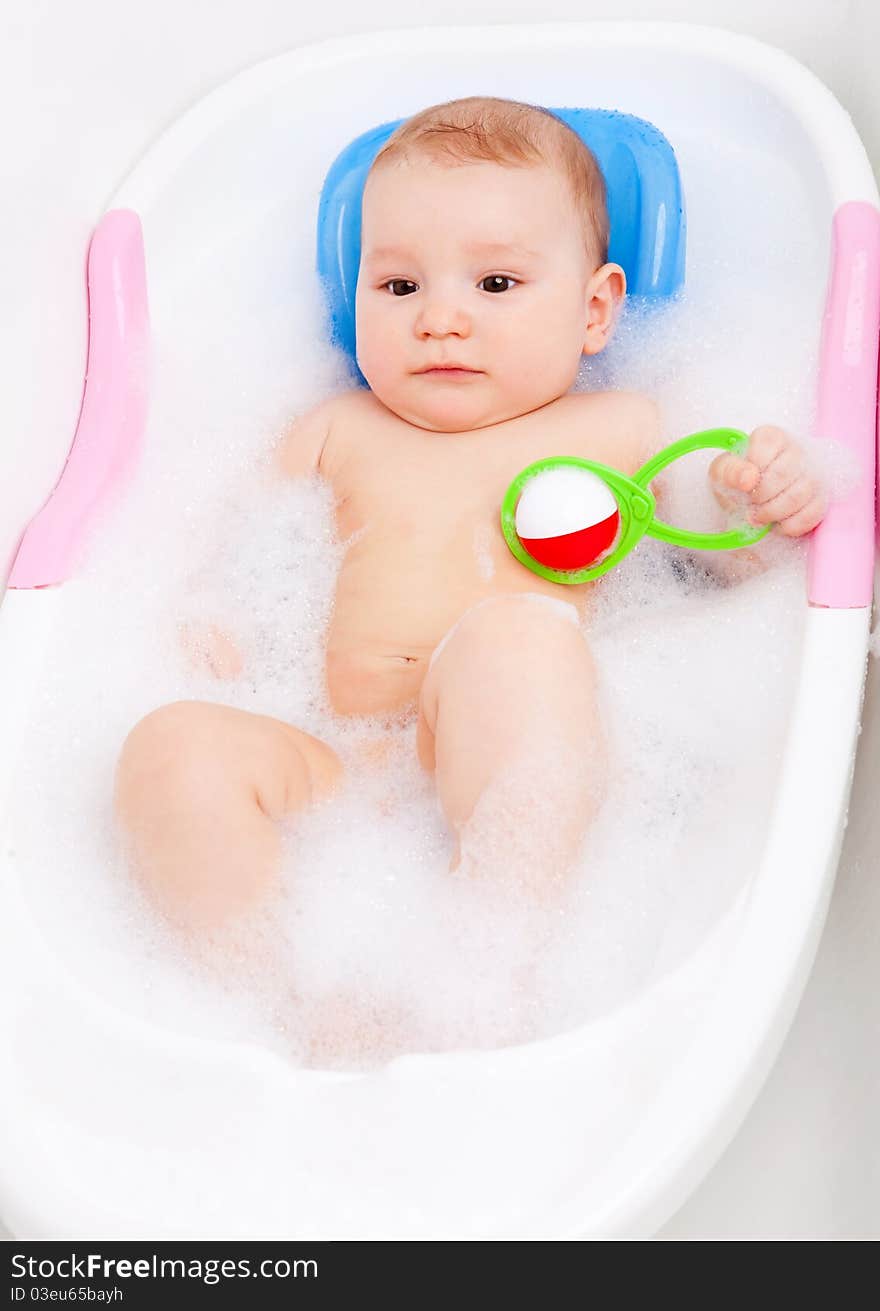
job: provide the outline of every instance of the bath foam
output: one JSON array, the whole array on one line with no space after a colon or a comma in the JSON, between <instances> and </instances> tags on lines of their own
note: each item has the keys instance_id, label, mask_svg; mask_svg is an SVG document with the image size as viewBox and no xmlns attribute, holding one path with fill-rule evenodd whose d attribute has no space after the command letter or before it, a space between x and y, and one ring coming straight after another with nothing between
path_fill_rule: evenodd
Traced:
<instances>
[{"instance_id":1,"label":"bath foam","mask_svg":"<svg viewBox=\"0 0 880 1311\"><path fill-rule=\"evenodd\" d=\"M732 590L718 589L696 560L649 541L598 586L589 633L600 675L602 711L613 759L608 790L563 912L537 928L552 930L552 946L530 957L536 915L521 901L445 872L452 846L428 780L417 769L412 721L392 725L387 769L371 777L353 766L378 725L332 721L321 684L322 646L343 546L333 540L330 497L319 480L272 484L266 456L287 418L352 382L343 362L315 331L323 314L311 271L312 219L283 198L255 220L253 230L205 248L154 290L155 396L140 479L92 545L87 568L67 591L64 658L50 669L18 791L16 841L27 857L26 892L52 945L99 992L176 1030L266 1043L299 1060L314 1060L308 1024L324 1023L326 1064L373 1063L397 1043L409 1050L506 1043L524 1022L532 1033L554 1033L609 1010L687 955L731 904L750 868L770 798L796 665L803 606L802 547L770 538L761 549L770 571ZM111 815L113 771L121 742L136 721L157 705L182 698L214 700L282 718L328 740L354 768L341 800L285 825L284 875L276 900L250 928L271 966L259 979L231 970L229 987L185 962L129 885ZM578 387L642 389L661 400L667 439L719 423L749 429L762 420L808 432L825 256L824 236L805 224L798 185L774 159L676 140L689 207L689 283L683 297L661 309L627 306L611 349L585 362ZM238 638L247 658L241 678L225 684L192 671L181 656L177 625L191 619L212 620ZM714 514L699 456L693 456L669 479L670 519L698 529ZM375 1016L373 1049L350 1033ZM757 224L752 197L768 199Z\"/></svg>"}]
</instances>

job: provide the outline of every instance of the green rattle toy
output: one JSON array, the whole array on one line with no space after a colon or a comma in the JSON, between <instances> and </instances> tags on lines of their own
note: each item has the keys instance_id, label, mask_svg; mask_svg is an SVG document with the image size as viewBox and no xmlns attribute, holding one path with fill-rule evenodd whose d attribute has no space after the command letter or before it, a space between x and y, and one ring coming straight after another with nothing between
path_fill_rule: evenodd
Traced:
<instances>
[{"instance_id":1,"label":"green rattle toy","mask_svg":"<svg viewBox=\"0 0 880 1311\"><path fill-rule=\"evenodd\" d=\"M619 563L646 534L678 546L706 550L728 550L749 546L768 534L770 526L743 526L717 533L699 533L675 527L655 518L656 501L648 486L663 469L689 452L712 448L739 453L745 451L749 435L737 429L717 428L692 434L666 447L644 465L631 478L603 464L569 456L546 458L527 467L509 484L500 514L503 534L512 554L531 571L549 580L567 585L595 580Z\"/></svg>"}]
</instances>

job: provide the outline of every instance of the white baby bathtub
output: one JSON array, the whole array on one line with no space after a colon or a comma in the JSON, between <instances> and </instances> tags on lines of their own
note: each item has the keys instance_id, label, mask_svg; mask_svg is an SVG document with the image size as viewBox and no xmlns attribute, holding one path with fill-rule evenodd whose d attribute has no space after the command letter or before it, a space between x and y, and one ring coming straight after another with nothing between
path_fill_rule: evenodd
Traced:
<instances>
[{"instance_id":1,"label":"white baby bathtub","mask_svg":"<svg viewBox=\"0 0 880 1311\"><path fill-rule=\"evenodd\" d=\"M733 1135L775 1058L803 990L823 924L843 831L860 713L870 613L864 496L837 516L835 551L850 552L856 589L808 607L797 685L777 791L759 862L737 903L690 958L624 1007L571 1033L516 1049L401 1058L369 1076L300 1071L257 1046L185 1038L132 1016L91 991L52 955L26 902L14 848L14 817L5 812L0 860L3 1078L0 1082L0 1213L17 1238L581 1238L650 1236L695 1187ZM797 164L830 240L832 217L842 204L877 205L876 188L859 139L839 105L814 77L787 56L745 38L681 25L575 24L427 30L374 34L304 48L243 74L196 106L149 153L112 201L142 215L153 297L203 229L208 196L221 195L229 222L236 190L271 184L277 151L298 130L304 176L312 186L343 144L368 125L433 101L478 91L546 103L610 105L651 119L674 139L675 124L698 114L707 131L747 142L756 136ZM74 585L7 591L0 613L0 800L5 798L56 625L77 606ZM876 355L876 248L835 252L832 267L847 275L840 328L844 363ZM872 416L877 369L855 398ZM835 414L831 398L823 435L847 440ZM824 587L821 562L811 573L811 588Z\"/></svg>"}]
</instances>

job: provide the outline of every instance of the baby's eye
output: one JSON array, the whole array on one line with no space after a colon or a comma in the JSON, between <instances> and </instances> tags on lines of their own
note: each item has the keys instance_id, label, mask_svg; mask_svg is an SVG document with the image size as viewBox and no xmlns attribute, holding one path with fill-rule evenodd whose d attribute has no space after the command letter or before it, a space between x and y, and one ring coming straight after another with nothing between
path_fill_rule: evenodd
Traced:
<instances>
[{"instance_id":1,"label":"baby's eye","mask_svg":"<svg viewBox=\"0 0 880 1311\"><path fill-rule=\"evenodd\" d=\"M402 279L393 279L382 285L389 289L392 295L397 296L405 296L411 294L418 289L416 284L410 280Z\"/></svg>"},{"instance_id":2,"label":"baby's eye","mask_svg":"<svg viewBox=\"0 0 880 1311\"><path fill-rule=\"evenodd\" d=\"M480 285L484 290L496 293L508 290L508 286L498 284L507 284L510 286L516 285L516 280L506 275L489 275L481 280Z\"/></svg>"}]
</instances>

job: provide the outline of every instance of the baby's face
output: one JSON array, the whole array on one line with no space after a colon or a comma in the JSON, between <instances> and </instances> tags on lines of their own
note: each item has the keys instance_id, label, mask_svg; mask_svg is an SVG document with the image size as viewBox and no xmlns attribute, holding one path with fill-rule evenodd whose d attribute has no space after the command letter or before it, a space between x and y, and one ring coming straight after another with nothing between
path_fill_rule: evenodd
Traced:
<instances>
[{"instance_id":1,"label":"baby's face","mask_svg":"<svg viewBox=\"0 0 880 1311\"><path fill-rule=\"evenodd\" d=\"M383 165L369 177L364 191L361 262L356 297L357 361L373 392L389 409L415 425L432 431L457 432L488 426L537 409L569 391L586 348L595 270L589 263L581 231L564 179L548 167L507 168L490 162L445 167L422 159ZM462 365L472 373L430 371L443 364Z\"/></svg>"}]
</instances>

